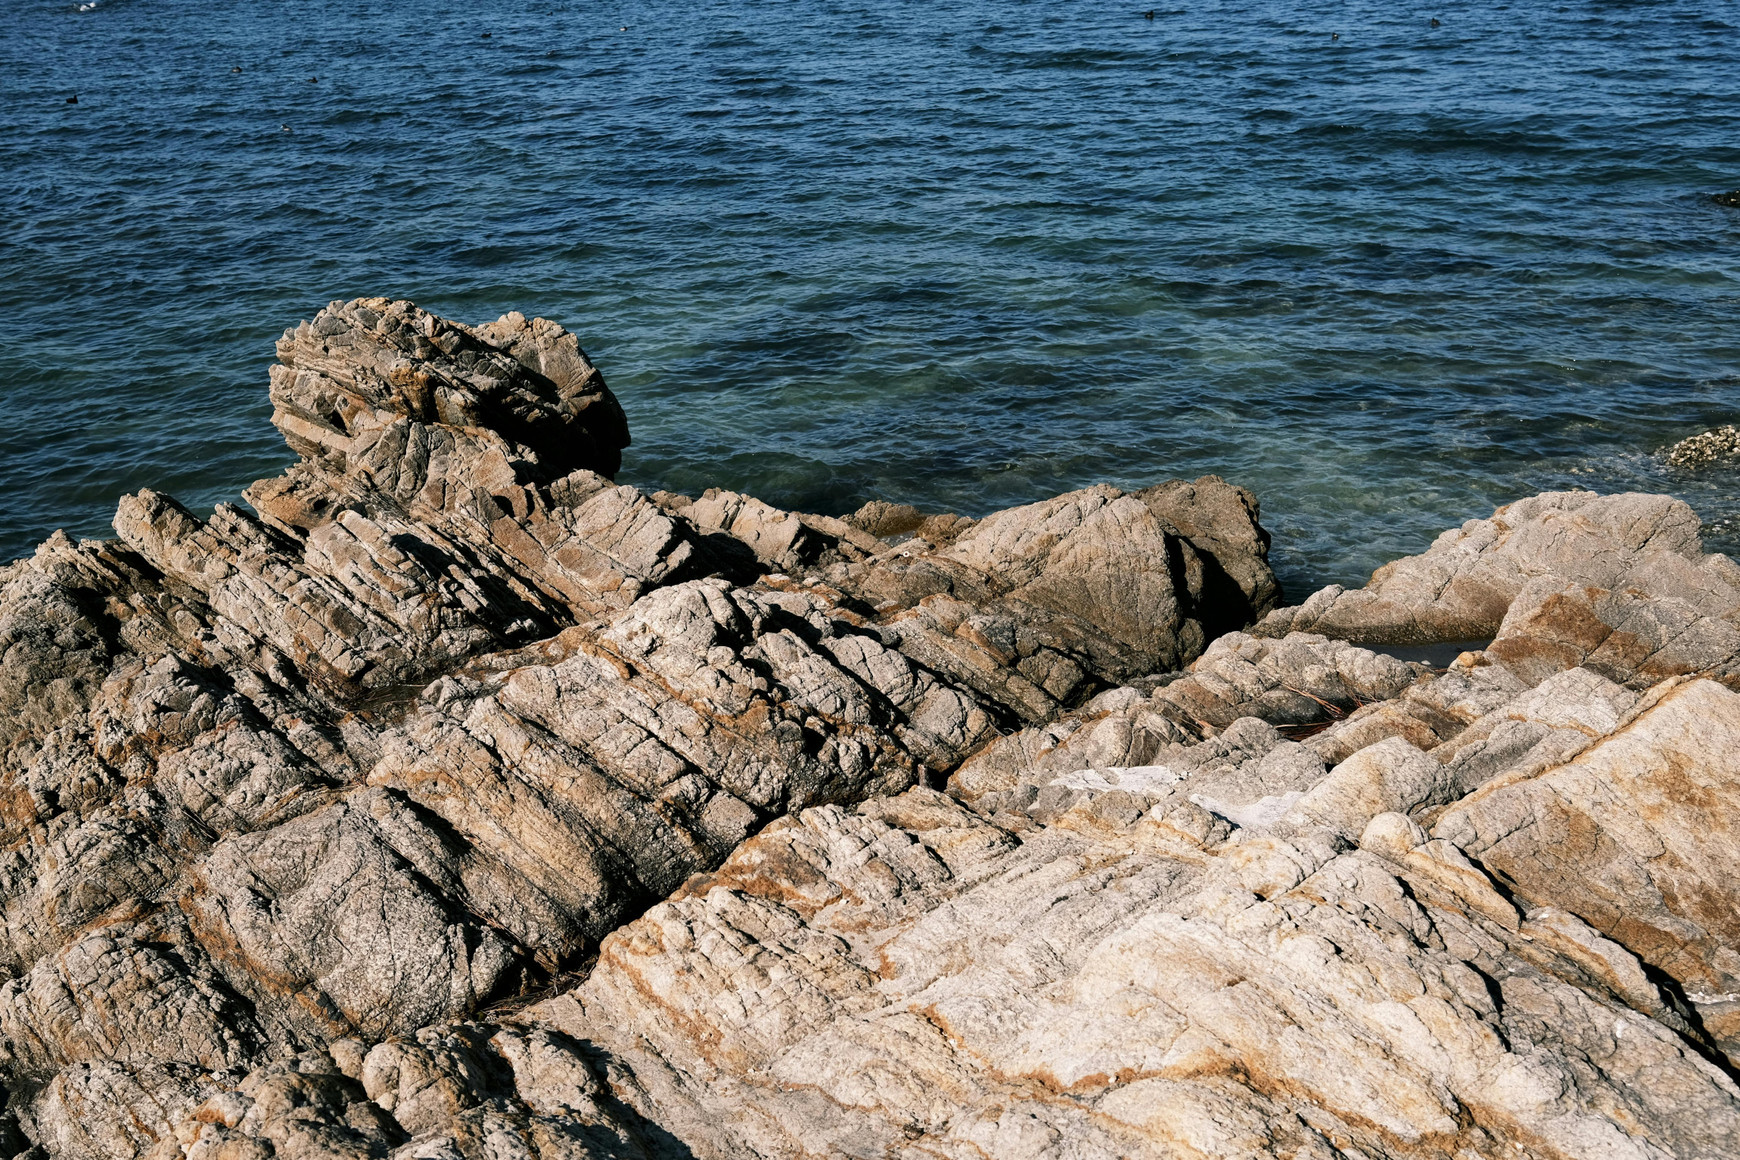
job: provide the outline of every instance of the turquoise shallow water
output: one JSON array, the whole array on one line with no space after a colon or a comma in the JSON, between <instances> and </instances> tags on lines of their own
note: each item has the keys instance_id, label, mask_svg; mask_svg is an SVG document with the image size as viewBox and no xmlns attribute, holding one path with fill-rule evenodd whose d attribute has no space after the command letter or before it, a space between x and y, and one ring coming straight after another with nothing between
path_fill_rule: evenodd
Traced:
<instances>
[{"instance_id":1,"label":"turquoise shallow water","mask_svg":"<svg viewBox=\"0 0 1740 1160\"><path fill-rule=\"evenodd\" d=\"M384 292L474 322L517 308L574 328L626 406L634 436L623 479L687 491L722 484L797 508L836 513L880 497L976 514L1099 480L1130 484L1215 471L1257 490L1290 589L1350 581L1467 517L1549 486L1673 490L1700 509L1713 547L1734 548L1740 478L1668 473L1653 453L1679 437L1740 417L1739 215L1706 196L1740 184L1740 14L1728 3L1463 4L1209 2L1156 9L1084 3L511 3L209 3L12 0L0 54L0 559L20 555L53 528L104 535L118 494L149 484L206 507L289 460L267 417L265 370L276 334L333 298Z\"/></svg>"}]
</instances>

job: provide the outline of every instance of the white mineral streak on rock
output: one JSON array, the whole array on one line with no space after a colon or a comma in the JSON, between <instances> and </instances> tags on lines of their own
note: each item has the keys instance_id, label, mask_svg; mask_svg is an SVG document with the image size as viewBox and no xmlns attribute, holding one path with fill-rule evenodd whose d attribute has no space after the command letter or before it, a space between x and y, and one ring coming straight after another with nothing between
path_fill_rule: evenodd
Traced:
<instances>
[{"instance_id":1,"label":"white mineral streak on rock","mask_svg":"<svg viewBox=\"0 0 1740 1160\"><path fill-rule=\"evenodd\" d=\"M1127 766L1111 766L1101 769L1082 769L1059 775L1051 780L1050 784L1075 789L1095 791L1111 789L1121 789L1134 793L1146 793L1175 784L1183 778L1183 774L1164 765Z\"/></svg>"},{"instance_id":2,"label":"white mineral streak on rock","mask_svg":"<svg viewBox=\"0 0 1740 1160\"><path fill-rule=\"evenodd\" d=\"M1191 794L1188 800L1244 829L1256 830L1268 828L1283 817L1306 795L1296 790L1276 795L1267 795L1251 803L1241 806L1229 805L1205 794Z\"/></svg>"}]
</instances>

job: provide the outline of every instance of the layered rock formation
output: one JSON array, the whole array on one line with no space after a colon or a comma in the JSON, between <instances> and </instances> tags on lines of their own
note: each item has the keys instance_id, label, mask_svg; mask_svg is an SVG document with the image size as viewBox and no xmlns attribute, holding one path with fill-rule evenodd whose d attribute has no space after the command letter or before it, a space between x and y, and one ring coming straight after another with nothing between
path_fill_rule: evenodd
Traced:
<instances>
[{"instance_id":1,"label":"layered rock formation","mask_svg":"<svg viewBox=\"0 0 1740 1160\"><path fill-rule=\"evenodd\" d=\"M274 417L301 461L205 521L150 491L121 502L115 542L53 540L0 574L0 704L9 720L0 1029L12 1148L47 1156L252 1160L269 1157L1717 1157L1740 1153L1740 897L1730 871L1740 850L1740 568L1701 551L1691 510L1663 497L1549 493L1470 522L1355 592L1331 589L1281 610L1254 497L1213 477L1130 492L1099 486L974 521L877 503L843 519L784 512L742 494L647 495L611 482L628 435L619 407L570 335L542 319L463 328L400 302L338 302L280 342ZM1492 641L1438 669L1369 646Z\"/></svg>"},{"instance_id":2,"label":"layered rock formation","mask_svg":"<svg viewBox=\"0 0 1740 1160\"><path fill-rule=\"evenodd\" d=\"M1276 591L1252 497L1213 478L1131 494L1101 486L983 520L916 519L896 543L852 522L784 513L741 495L649 496L610 481L628 437L621 409L570 334L515 314L474 330L397 301L339 302L285 335L271 379L276 422L301 461L205 520L149 490L121 500L114 541L74 543L60 535L0 574L0 702L7 716L8 853L0 903L10 981L0 995L10 1105L30 1136L55 1155L126 1155L156 1145L173 1114L281 1053L413 1033L584 970L602 937L788 811L935 784L998 732L1047 719L1108 687L1194 658L1213 632L1271 606Z\"/></svg>"}]
</instances>

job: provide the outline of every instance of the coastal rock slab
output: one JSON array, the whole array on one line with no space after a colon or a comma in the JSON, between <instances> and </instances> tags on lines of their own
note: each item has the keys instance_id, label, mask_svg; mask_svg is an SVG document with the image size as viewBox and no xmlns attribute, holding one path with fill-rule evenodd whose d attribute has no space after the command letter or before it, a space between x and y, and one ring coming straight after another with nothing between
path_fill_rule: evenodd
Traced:
<instances>
[{"instance_id":1,"label":"coastal rock slab","mask_svg":"<svg viewBox=\"0 0 1740 1160\"><path fill-rule=\"evenodd\" d=\"M301 461L204 518L150 489L121 500L114 542L55 538L0 572L0 707L9 722L1 755L0 1079L11 1094L0 1130L58 1157L384 1155L442 1130L435 1154L669 1155L670 1137L613 1093L609 1058L548 1028L518 1032L474 1019L583 976L606 937L782 817L936 784L997 736L1199 655L1213 625L1241 625L1272 603L1275 588L1254 497L1212 478L1133 494L1098 487L975 521L951 516L850 520L788 512L734 493L654 497L611 481L629 437L620 409L571 333L517 313L473 329L384 298L335 303L283 337L272 377L274 420Z\"/></svg>"},{"instance_id":2,"label":"coastal rock slab","mask_svg":"<svg viewBox=\"0 0 1740 1160\"><path fill-rule=\"evenodd\" d=\"M1531 684L1570 667L1584 666L1635 688L1645 688L1669 676L1706 673L1732 686L1740 686L1740 568L1722 554L1712 554L1695 563L1677 554L1662 552L1608 588L1545 576L1531 581L1517 594L1486 653Z\"/></svg>"},{"instance_id":3,"label":"coastal rock slab","mask_svg":"<svg viewBox=\"0 0 1740 1160\"><path fill-rule=\"evenodd\" d=\"M1545 493L1498 508L1490 518L1472 520L1439 536L1427 552L1392 562L1377 570L1364 588L1349 591L1335 586L1321 590L1299 606L1275 611L1253 630L1260 635L1282 636L1291 631L1313 632L1370 645L1488 640L1496 635L1508 609L1529 581L1542 577L1613 590L1639 566L1663 553L1696 563L1701 557L1698 517L1687 504L1669 497L1629 493L1611 496L1575 491Z\"/></svg>"},{"instance_id":4,"label":"coastal rock slab","mask_svg":"<svg viewBox=\"0 0 1740 1160\"><path fill-rule=\"evenodd\" d=\"M935 792L917 789L855 807L821 806L784 819L605 942L597 968L580 987L500 1022L431 1029L369 1050L360 1070L366 1091L394 1121L375 1130L380 1148L408 1138L405 1154L489 1155L477 1125L488 1117L544 1139L575 1120L654 1155L797 1157L810 1155L1160 1157L1510 1156L1718 1156L1740 1145L1740 1087L1644 1006L1668 1017L1668 1005L1626 951L1561 912L1495 919L1447 891L1427 902L1433 855L1415 850L1420 834L1369 827L1371 851L1269 839L1194 847L1148 819L1052 825L1019 837ZM243 1117L232 1139L259 1139L268 1127Z\"/></svg>"}]
</instances>

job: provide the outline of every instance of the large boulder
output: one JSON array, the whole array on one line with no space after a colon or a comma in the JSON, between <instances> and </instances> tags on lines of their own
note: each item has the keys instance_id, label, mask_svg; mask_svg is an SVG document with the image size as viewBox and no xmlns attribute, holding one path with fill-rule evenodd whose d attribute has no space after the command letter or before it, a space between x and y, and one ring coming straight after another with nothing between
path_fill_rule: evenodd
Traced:
<instances>
[{"instance_id":1,"label":"large boulder","mask_svg":"<svg viewBox=\"0 0 1740 1160\"><path fill-rule=\"evenodd\" d=\"M406 301L368 298L330 304L313 319L287 331L277 344L279 364L271 369L273 420L293 449L314 463L339 473L352 473L366 461L369 451L401 421L492 432L551 479L581 468L613 478L630 435L619 404L573 336L554 323L513 313L477 329L445 320Z\"/></svg>"}]
</instances>

